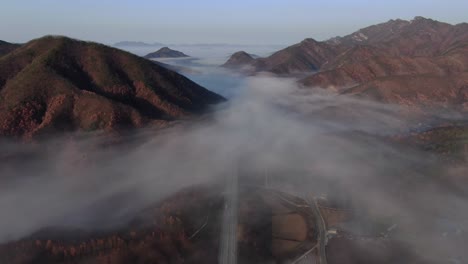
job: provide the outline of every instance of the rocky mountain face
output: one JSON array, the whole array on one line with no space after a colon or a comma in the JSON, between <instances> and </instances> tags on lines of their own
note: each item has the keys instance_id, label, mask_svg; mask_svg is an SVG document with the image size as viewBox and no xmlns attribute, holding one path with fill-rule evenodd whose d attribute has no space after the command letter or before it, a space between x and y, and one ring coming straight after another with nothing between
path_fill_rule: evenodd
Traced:
<instances>
[{"instance_id":1,"label":"rocky mountain face","mask_svg":"<svg viewBox=\"0 0 468 264\"><path fill-rule=\"evenodd\" d=\"M391 52L392 55L405 56L428 56L441 55L446 51L466 41L468 37L468 24L464 23L456 25L449 24L421 17L415 17L412 21L398 20L391 20L387 22L362 29L350 35L340 38L335 38L326 42L335 45L353 46L358 44L363 45L372 45Z\"/></svg>"},{"instance_id":2,"label":"rocky mountain face","mask_svg":"<svg viewBox=\"0 0 468 264\"><path fill-rule=\"evenodd\" d=\"M177 73L132 54L99 44L80 41L64 37L44 37L32 41L20 47L14 52L0 58L0 136L34 136L48 131L101 130L118 130L124 128L139 127L149 123L162 123L176 119L185 118L204 111L208 106L225 100L220 96L209 91Z\"/></svg>"},{"instance_id":3,"label":"rocky mountain face","mask_svg":"<svg viewBox=\"0 0 468 264\"><path fill-rule=\"evenodd\" d=\"M468 84L468 79L466 73L468 69L468 23L453 25L421 17L417 17L411 21L395 20L365 28L344 37L337 37L323 42L307 39L298 44L277 52L266 58L261 58L245 63L251 66L254 72L267 71L282 75L290 75L296 73L302 73L307 76L298 82L306 87L325 88L342 93L361 94L366 97L385 102L409 105L440 103L466 106L466 88Z\"/></svg>"},{"instance_id":4,"label":"rocky mountain face","mask_svg":"<svg viewBox=\"0 0 468 264\"><path fill-rule=\"evenodd\" d=\"M304 39L302 42L279 51L266 58L259 58L252 60L244 60L244 64L240 64L237 66L249 66L253 72L266 71L281 75L305 72L313 72L318 70L332 58L338 55L340 51L340 47L330 45L326 43L316 41L312 39ZM236 60L235 56L239 56L239 53L235 53L228 61Z\"/></svg>"},{"instance_id":5,"label":"rocky mountain face","mask_svg":"<svg viewBox=\"0 0 468 264\"><path fill-rule=\"evenodd\" d=\"M273 54L267 58L261 58L255 61L254 65L257 70L268 71L278 74L288 74L300 72L313 72L317 71L340 53L341 47L329 45L323 42L319 42L313 39L305 39L300 43L286 48Z\"/></svg>"},{"instance_id":6,"label":"rocky mountain face","mask_svg":"<svg viewBox=\"0 0 468 264\"><path fill-rule=\"evenodd\" d=\"M20 44L16 44L10 43L3 41L0 40L0 57L7 54L8 53L16 49L21 46Z\"/></svg>"},{"instance_id":7,"label":"rocky mountain face","mask_svg":"<svg viewBox=\"0 0 468 264\"><path fill-rule=\"evenodd\" d=\"M167 47L164 47L155 52L150 53L144 56L144 57L148 59L163 58L176 58L189 57L189 56L179 51L173 50Z\"/></svg>"}]
</instances>

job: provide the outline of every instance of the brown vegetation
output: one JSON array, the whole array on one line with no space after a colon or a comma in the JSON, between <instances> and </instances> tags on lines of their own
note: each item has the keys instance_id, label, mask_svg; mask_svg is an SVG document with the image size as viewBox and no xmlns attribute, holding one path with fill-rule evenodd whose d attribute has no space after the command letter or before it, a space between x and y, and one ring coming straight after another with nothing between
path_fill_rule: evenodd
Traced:
<instances>
[{"instance_id":1,"label":"brown vegetation","mask_svg":"<svg viewBox=\"0 0 468 264\"><path fill-rule=\"evenodd\" d=\"M25 44L14 52L0 59L0 135L9 136L34 136L48 131L97 130L117 130L142 126L156 120L168 121L187 117L205 110L209 105L222 101L222 97L205 89L179 74L139 57L126 52L98 44L74 40L63 37L44 37Z\"/></svg>"},{"instance_id":2,"label":"brown vegetation","mask_svg":"<svg viewBox=\"0 0 468 264\"><path fill-rule=\"evenodd\" d=\"M403 104L408 106L433 105L451 106L456 105L466 110L467 105L468 67L468 23L453 25L417 16L413 21L394 20L362 29L345 37L338 37L325 41L320 42L312 39L307 39L302 42L279 51L268 57L244 62L251 68L253 72L266 71L282 75L301 73L306 76L299 81L303 87L324 88L341 93L358 94L371 99L389 103Z\"/></svg>"},{"instance_id":3,"label":"brown vegetation","mask_svg":"<svg viewBox=\"0 0 468 264\"><path fill-rule=\"evenodd\" d=\"M156 207L148 209L135 218L129 225L114 231L100 232L88 232L81 230L51 228L43 230L28 238L15 242L0 245L0 262L13 264L62 263L93 263L97 264L108 263L116 264L123 263L217 263L217 254L219 229L218 218L221 212L223 201L220 195L209 190L193 188L178 193L167 199ZM204 229L195 234L195 232L207 218L209 223ZM191 201L191 206L187 206L187 201Z\"/></svg>"}]
</instances>

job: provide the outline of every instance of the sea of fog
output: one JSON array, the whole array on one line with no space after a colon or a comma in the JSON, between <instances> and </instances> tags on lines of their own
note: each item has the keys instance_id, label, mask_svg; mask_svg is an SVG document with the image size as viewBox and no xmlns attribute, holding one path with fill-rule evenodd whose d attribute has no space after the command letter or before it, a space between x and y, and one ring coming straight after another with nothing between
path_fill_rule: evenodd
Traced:
<instances>
[{"instance_id":1,"label":"sea of fog","mask_svg":"<svg viewBox=\"0 0 468 264\"><path fill-rule=\"evenodd\" d=\"M158 59L158 61L164 63L176 66L182 67L189 70L181 72L184 75L202 86L223 96L229 99L238 94L243 87L247 87L244 82L246 77L219 66L226 62L232 54L238 51L244 51L255 56L264 57L268 56L284 47L277 45L268 45L264 46L256 45L173 45L168 48L180 51L190 56L189 58L170 58ZM160 47L118 47L140 56L143 56L151 52L157 51Z\"/></svg>"}]
</instances>

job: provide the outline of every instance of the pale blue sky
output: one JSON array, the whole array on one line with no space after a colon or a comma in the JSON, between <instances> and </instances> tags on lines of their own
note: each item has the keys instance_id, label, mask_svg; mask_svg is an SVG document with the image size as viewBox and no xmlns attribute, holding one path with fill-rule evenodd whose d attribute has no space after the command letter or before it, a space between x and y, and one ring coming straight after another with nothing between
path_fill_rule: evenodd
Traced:
<instances>
[{"instance_id":1,"label":"pale blue sky","mask_svg":"<svg viewBox=\"0 0 468 264\"><path fill-rule=\"evenodd\" d=\"M77 38L107 43L112 43L122 40L139 40L149 42L178 43L225 43L248 44L288 44L297 42L307 37L311 37L320 40L339 35L344 35L366 26L396 18L411 19L415 16L423 16L451 23L468 22L468 0L337 0L165 0L1 0L0 11L0 39L12 42L24 42L48 34L66 35Z\"/></svg>"}]
</instances>

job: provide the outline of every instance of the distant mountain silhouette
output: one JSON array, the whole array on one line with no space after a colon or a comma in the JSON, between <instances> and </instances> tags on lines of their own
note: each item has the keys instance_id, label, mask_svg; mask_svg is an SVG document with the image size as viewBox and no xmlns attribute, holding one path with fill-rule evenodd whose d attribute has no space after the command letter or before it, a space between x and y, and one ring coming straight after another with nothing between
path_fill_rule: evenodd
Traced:
<instances>
[{"instance_id":1,"label":"distant mountain silhouette","mask_svg":"<svg viewBox=\"0 0 468 264\"><path fill-rule=\"evenodd\" d=\"M0 40L0 57L7 54L8 53L12 51L21 46L20 44L16 44L10 43L3 41Z\"/></svg>"},{"instance_id":2,"label":"distant mountain silhouette","mask_svg":"<svg viewBox=\"0 0 468 264\"><path fill-rule=\"evenodd\" d=\"M154 43L147 43L139 41L122 41L114 44L113 46L118 47L150 47L165 46L163 45L165 44L156 42Z\"/></svg>"},{"instance_id":3,"label":"distant mountain silhouette","mask_svg":"<svg viewBox=\"0 0 468 264\"><path fill-rule=\"evenodd\" d=\"M162 122L187 117L203 111L210 105L224 100L221 96L209 91L177 73L138 56L100 44L80 41L64 37L44 37L32 41L20 47L12 54L0 58L0 135L9 136L33 136L47 131L100 130L117 130L123 128L139 127L152 122Z\"/></svg>"},{"instance_id":4,"label":"distant mountain silhouette","mask_svg":"<svg viewBox=\"0 0 468 264\"><path fill-rule=\"evenodd\" d=\"M179 51L173 50L167 47L164 47L155 52L150 53L144 56L144 57L149 59L160 58L174 58L189 57L189 56Z\"/></svg>"}]
</instances>

